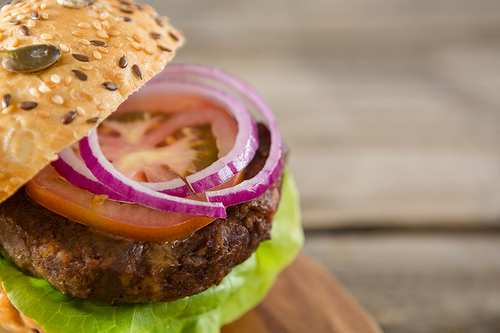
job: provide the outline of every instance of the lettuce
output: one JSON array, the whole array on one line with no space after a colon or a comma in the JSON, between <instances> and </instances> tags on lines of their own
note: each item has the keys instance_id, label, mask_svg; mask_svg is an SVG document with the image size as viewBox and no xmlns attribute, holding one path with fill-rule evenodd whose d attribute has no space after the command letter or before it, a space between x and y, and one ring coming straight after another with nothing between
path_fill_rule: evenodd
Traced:
<instances>
[{"instance_id":1,"label":"lettuce","mask_svg":"<svg viewBox=\"0 0 500 333\"><path fill-rule=\"evenodd\" d=\"M0 281L13 304L24 315L31 318L49 333L83 332L109 333L120 332L167 332L214 333L219 332L221 326L237 319L260 302L272 286L277 276L295 257L303 242L303 234L300 222L300 205L297 191L292 175L287 171L284 179L281 202L273 221L272 240L261 243L257 251L246 261L238 266L217 286L211 288L200 294L169 303L128 304L117 307L110 306L105 303L74 298L64 295L52 289L48 283L43 280L26 276L0 256Z\"/></svg>"}]
</instances>

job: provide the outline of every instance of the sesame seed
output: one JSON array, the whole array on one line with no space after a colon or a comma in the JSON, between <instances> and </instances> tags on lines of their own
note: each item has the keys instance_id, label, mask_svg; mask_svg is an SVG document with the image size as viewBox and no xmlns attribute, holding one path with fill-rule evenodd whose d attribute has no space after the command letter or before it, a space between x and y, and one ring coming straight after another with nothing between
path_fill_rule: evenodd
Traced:
<instances>
[{"instance_id":1,"label":"sesame seed","mask_svg":"<svg viewBox=\"0 0 500 333\"><path fill-rule=\"evenodd\" d=\"M120 35L120 32L116 30L110 30L112 31L108 31L108 35L114 37L116 37Z\"/></svg>"},{"instance_id":2,"label":"sesame seed","mask_svg":"<svg viewBox=\"0 0 500 333\"><path fill-rule=\"evenodd\" d=\"M103 28L103 29L107 29L109 26L109 22L106 20L102 21L101 20L101 24Z\"/></svg>"},{"instance_id":3,"label":"sesame seed","mask_svg":"<svg viewBox=\"0 0 500 333\"><path fill-rule=\"evenodd\" d=\"M89 64L83 64L79 67L85 70L92 70L93 68L93 66Z\"/></svg>"},{"instance_id":4,"label":"sesame seed","mask_svg":"<svg viewBox=\"0 0 500 333\"><path fill-rule=\"evenodd\" d=\"M14 110L14 106L12 105L11 105L7 107L2 110L2 114L6 114L10 113Z\"/></svg>"},{"instance_id":5,"label":"sesame seed","mask_svg":"<svg viewBox=\"0 0 500 333\"><path fill-rule=\"evenodd\" d=\"M23 184L24 182L22 178L18 177L13 177L9 179L10 183L15 186L18 186Z\"/></svg>"},{"instance_id":6,"label":"sesame seed","mask_svg":"<svg viewBox=\"0 0 500 333\"><path fill-rule=\"evenodd\" d=\"M160 39L164 37L159 33L155 32L150 32L149 36L153 39Z\"/></svg>"},{"instance_id":7,"label":"sesame seed","mask_svg":"<svg viewBox=\"0 0 500 333\"><path fill-rule=\"evenodd\" d=\"M24 110L31 110L35 108L38 104L38 103L31 101L24 101L17 104L17 107Z\"/></svg>"},{"instance_id":8,"label":"sesame seed","mask_svg":"<svg viewBox=\"0 0 500 333\"><path fill-rule=\"evenodd\" d=\"M104 12L100 14L99 18L101 19L99 20L104 20L109 16L109 12L105 11Z\"/></svg>"},{"instance_id":9,"label":"sesame seed","mask_svg":"<svg viewBox=\"0 0 500 333\"><path fill-rule=\"evenodd\" d=\"M40 95L39 91L35 88L33 87L29 89L30 94L34 97L37 98L41 97L40 96Z\"/></svg>"},{"instance_id":10,"label":"sesame seed","mask_svg":"<svg viewBox=\"0 0 500 333\"><path fill-rule=\"evenodd\" d=\"M41 34L40 37L41 38L44 40L51 40L54 38L49 34Z\"/></svg>"},{"instance_id":11,"label":"sesame seed","mask_svg":"<svg viewBox=\"0 0 500 333\"><path fill-rule=\"evenodd\" d=\"M78 27L82 28L83 29L91 28L90 27L91 25L90 24L85 22L80 22L82 23L78 23Z\"/></svg>"},{"instance_id":12,"label":"sesame seed","mask_svg":"<svg viewBox=\"0 0 500 333\"><path fill-rule=\"evenodd\" d=\"M104 47L100 46L97 48L103 53L108 54L109 52L109 50Z\"/></svg>"},{"instance_id":13,"label":"sesame seed","mask_svg":"<svg viewBox=\"0 0 500 333\"><path fill-rule=\"evenodd\" d=\"M29 36L30 34L29 28L27 26L23 25L20 27L19 28L19 33L24 36Z\"/></svg>"},{"instance_id":14,"label":"sesame seed","mask_svg":"<svg viewBox=\"0 0 500 333\"><path fill-rule=\"evenodd\" d=\"M94 97L90 94L86 92L77 92L77 96L79 100L84 101L91 101L93 98Z\"/></svg>"},{"instance_id":15,"label":"sesame seed","mask_svg":"<svg viewBox=\"0 0 500 333\"><path fill-rule=\"evenodd\" d=\"M12 19L14 20L10 20L8 23L12 25L18 25L22 22L18 19Z\"/></svg>"},{"instance_id":16,"label":"sesame seed","mask_svg":"<svg viewBox=\"0 0 500 333\"><path fill-rule=\"evenodd\" d=\"M115 77L119 80L123 80L125 78L125 74L120 72L119 73L115 73Z\"/></svg>"},{"instance_id":17,"label":"sesame seed","mask_svg":"<svg viewBox=\"0 0 500 333\"><path fill-rule=\"evenodd\" d=\"M86 39L82 39L78 40L79 43L83 45L87 46L91 45L90 41Z\"/></svg>"},{"instance_id":18,"label":"sesame seed","mask_svg":"<svg viewBox=\"0 0 500 333\"><path fill-rule=\"evenodd\" d=\"M136 42L140 43L144 41L143 40L139 35L135 34L133 34L133 38Z\"/></svg>"},{"instance_id":19,"label":"sesame seed","mask_svg":"<svg viewBox=\"0 0 500 333\"><path fill-rule=\"evenodd\" d=\"M59 45L62 52L67 53L71 50L70 49L68 45L62 43L62 44Z\"/></svg>"},{"instance_id":20,"label":"sesame seed","mask_svg":"<svg viewBox=\"0 0 500 333\"><path fill-rule=\"evenodd\" d=\"M115 44L116 49L117 48L121 48L123 46L123 42L119 41L116 41Z\"/></svg>"},{"instance_id":21,"label":"sesame seed","mask_svg":"<svg viewBox=\"0 0 500 333\"><path fill-rule=\"evenodd\" d=\"M12 99L10 94L6 94L2 97L1 104L3 109L7 108L10 104L11 100Z\"/></svg>"},{"instance_id":22,"label":"sesame seed","mask_svg":"<svg viewBox=\"0 0 500 333\"><path fill-rule=\"evenodd\" d=\"M102 55L97 51L93 51L93 56L97 59L99 60L102 59Z\"/></svg>"},{"instance_id":23,"label":"sesame seed","mask_svg":"<svg viewBox=\"0 0 500 333\"><path fill-rule=\"evenodd\" d=\"M30 28L34 28L36 26L36 22L34 20L30 19L27 24L28 27Z\"/></svg>"},{"instance_id":24,"label":"sesame seed","mask_svg":"<svg viewBox=\"0 0 500 333\"><path fill-rule=\"evenodd\" d=\"M81 116L85 116L86 112L85 111L81 106L77 106L76 109L78 115Z\"/></svg>"},{"instance_id":25,"label":"sesame seed","mask_svg":"<svg viewBox=\"0 0 500 333\"><path fill-rule=\"evenodd\" d=\"M67 113L62 117L61 122L66 125L71 123L76 118L77 112L76 110L72 110Z\"/></svg>"},{"instance_id":26,"label":"sesame seed","mask_svg":"<svg viewBox=\"0 0 500 333\"><path fill-rule=\"evenodd\" d=\"M116 83L112 82L106 82L101 85L108 90L113 91L114 91L118 90L119 86Z\"/></svg>"},{"instance_id":27,"label":"sesame seed","mask_svg":"<svg viewBox=\"0 0 500 333\"><path fill-rule=\"evenodd\" d=\"M105 110L109 108L110 106L109 104L104 102L105 103L101 103L96 107L100 110Z\"/></svg>"},{"instance_id":28,"label":"sesame seed","mask_svg":"<svg viewBox=\"0 0 500 333\"><path fill-rule=\"evenodd\" d=\"M16 18L21 21L26 19L26 16L23 14L19 14L21 15L17 15Z\"/></svg>"},{"instance_id":29,"label":"sesame seed","mask_svg":"<svg viewBox=\"0 0 500 333\"><path fill-rule=\"evenodd\" d=\"M173 52L173 50L167 47L160 45L158 45L158 49L159 47L162 51L169 52Z\"/></svg>"},{"instance_id":30,"label":"sesame seed","mask_svg":"<svg viewBox=\"0 0 500 333\"><path fill-rule=\"evenodd\" d=\"M105 32L101 30L99 30L96 34L99 38L103 38L105 39L109 38L108 34Z\"/></svg>"},{"instance_id":31,"label":"sesame seed","mask_svg":"<svg viewBox=\"0 0 500 333\"><path fill-rule=\"evenodd\" d=\"M119 63L118 63L120 68L126 68L128 65L128 61L126 57L127 56L123 56L119 59Z\"/></svg>"},{"instance_id":32,"label":"sesame seed","mask_svg":"<svg viewBox=\"0 0 500 333\"><path fill-rule=\"evenodd\" d=\"M56 74L52 74L54 75L51 75L51 81L55 83L55 84L59 84L61 81L60 76Z\"/></svg>"},{"instance_id":33,"label":"sesame seed","mask_svg":"<svg viewBox=\"0 0 500 333\"><path fill-rule=\"evenodd\" d=\"M89 124L93 124L97 123L100 119L100 117L95 117L88 119L86 122Z\"/></svg>"},{"instance_id":34,"label":"sesame seed","mask_svg":"<svg viewBox=\"0 0 500 333\"><path fill-rule=\"evenodd\" d=\"M140 79L142 80L143 79L143 75L142 71L139 66L135 64L135 65L132 66L132 70L135 75Z\"/></svg>"},{"instance_id":35,"label":"sesame seed","mask_svg":"<svg viewBox=\"0 0 500 333\"><path fill-rule=\"evenodd\" d=\"M45 13L40 14L41 18L45 20L48 20L49 18L49 17L48 13L44 12Z\"/></svg>"},{"instance_id":36,"label":"sesame seed","mask_svg":"<svg viewBox=\"0 0 500 333\"><path fill-rule=\"evenodd\" d=\"M38 91L43 94L48 93L52 90L47 86L43 84L39 86Z\"/></svg>"},{"instance_id":37,"label":"sesame seed","mask_svg":"<svg viewBox=\"0 0 500 333\"><path fill-rule=\"evenodd\" d=\"M70 90L70 96L73 100L77 101L78 99L78 98L77 94L75 90Z\"/></svg>"},{"instance_id":38,"label":"sesame seed","mask_svg":"<svg viewBox=\"0 0 500 333\"><path fill-rule=\"evenodd\" d=\"M80 80L83 81L87 81L88 79L88 75L85 73L79 70L72 70L73 74Z\"/></svg>"},{"instance_id":39,"label":"sesame seed","mask_svg":"<svg viewBox=\"0 0 500 333\"><path fill-rule=\"evenodd\" d=\"M20 42L19 38L15 37L12 41L11 43L11 47L16 48L20 43Z\"/></svg>"},{"instance_id":40,"label":"sesame seed","mask_svg":"<svg viewBox=\"0 0 500 333\"><path fill-rule=\"evenodd\" d=\"M102 26L100 22L94 21L92 24L95 29L98 30L102 30Z\"/></svg>"},{"instance_id":41,"label":"sesame seed","mask_svg":"<svg viewBox=\"0 0 500 333\"><path fill-rule=\"evenodd\" d=\"M83 32L79 31L72 31L71 34L77 37L82 37L84 35Z\"/></svg>"},{"instance_id":42,"label":"sesame seed","mask_svg":"<svg viewBox=\"0 0 500 333\"><path fill-rule=\"evenodd\" d=\"M147 54L152 55L154 54L154 51L149 47L145 47L144 50Z\"/></svg>"},{"instance_id":43,"label":"sesame seed","mask_svg":"<svg viewBox=\"0 0 500 333\"><path fill-rule=\"evenodd\" d=\"M132 47L138 51L139 51L143 48L142 47L139 43L135 42L132 42Z\"/></svg>"},{"instance_id":44,"label":"sesame seed","mask_svg":"<svg viewBox=\"0 0 500 333\"><path fill-rule=\"evenodd\" d=\"M70 76L66 76L66 78L64 79L64 83L67 87L70 83L71 85L72 79L72 77Z\"/></svg>"},{"instance_id":45,"label":"sesame seed","mask_svg":"<svg viewBox=\"0 0 500 333\"><path fill-rule=\"evenodd\" d=\"M31 19L36 20L38 20L40 17L39 13L37 12L39 11L34 10L30 12L30 15Z\"/></svg>"},{"instance_id":46,"label":"sesame seed","mask_svg":"<svg viewBox=\"0 0 500 333\"><path fill-rule=\"evenodd\" d=\"M91 40L90 43L94 45L103 47L107 46L107 43L105 41L97 40Z\"/></svg>"},{"instance_id":47,"label":"sesame seed","mask_svg":"<svg viewBox=\"0 0 500 333\"><path fill-rule=\"evenodd\" d=\"M46 3L42 3L40 6L40 9L45 10L47 8L47 4Z\"/></svg>"},{"instance_id":48,"label":"sesame seed","mask_svg":"<svg viewBox=\"0 0 500 333\"><path fill-rule=\"evenodd\" d=\"M53 95L51 98L52 102L56 103L54 104L62 105L64 103L64 99L59 95Z\"/></svg>"},{"instance_id":49,"label":"sesame seed","mask_svg":"<svg viewBox=\"0 0 500 333\"><path fill-rule=\"evenodd\" d=\"M81 54L72 54L75 59L80 60L78 61L86 62L90 61L90 58L88 56Z\"/></svg>"},{"instance_id":50,"label":"sesame seed","mask_svg":"<svg viewBox=\"0 0 500 333\"><path fill-rule=\"evenodd\" d=\"M43 84L51 89L53 89L57 86L56 85L54 82L50 81L44 81Z\"/></svg>"}]
</instances>

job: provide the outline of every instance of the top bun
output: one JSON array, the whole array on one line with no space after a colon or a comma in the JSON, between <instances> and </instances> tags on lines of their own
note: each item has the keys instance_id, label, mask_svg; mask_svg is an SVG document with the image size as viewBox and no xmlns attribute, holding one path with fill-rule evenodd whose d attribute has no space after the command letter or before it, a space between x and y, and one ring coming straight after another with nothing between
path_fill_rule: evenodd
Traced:
<instances>
[{"instance_id":1,"label":"top bun","mask_svg":"<svg viewBox=\"0 0 500 333\"><path fill-rule=\"evenodd\" d=\"M0 202L5 200L46 165L57 158L56 153L80 139L93 127L115 110L130 94L138 89L157 73L161 71L184 41L183 34L171 26L167 18L161 16L150 6L137 4L132 0L15 0L0 7L0 55L2 62L0 71Z\"/></svg>"}]
</instances>

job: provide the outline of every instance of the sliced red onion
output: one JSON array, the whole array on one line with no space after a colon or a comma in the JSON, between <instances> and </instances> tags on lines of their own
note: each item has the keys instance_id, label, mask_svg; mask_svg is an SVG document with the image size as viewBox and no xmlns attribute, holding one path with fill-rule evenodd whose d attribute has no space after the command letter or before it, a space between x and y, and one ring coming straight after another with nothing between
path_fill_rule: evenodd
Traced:
<instances>
[{"instance_id":1,"label":"sliced red onion","mask_svg":"<svg viewBox=\"0 0 500 333\"><path fill-rule=\"evenodd\" d=\"M83 138L80 142L80 147L81 155L89 169L100 182L105 184L118 193L126 197L134 202L154 209L197 216L202 216L214 218L226 218L225 207L220 203L213 203L197 201L173 196L151 190L130 179L117 171L101 152L95 127L89 133L87 137Z\"/></svg>"},{"instance_id":2,"label":"sliced red onion","mask_svg":"<svg viewBox=\"0 0 500 333\"><path fill-rule=\"evenodd\" d=\"M70 184L98 195L107 195L110 200L125 202L131 202L129 199L117 193L98 181L81 159L78 158L71 147L65 147L59 154L59 159L51 163L52 166L58 174L67 180Z\"/></svg>"},{"instance_id":3,"label":"sliced red onion","mask_svg":"<svg viewBox=\"0 0 500 333\"><path fill-rule=\"evenodd\" d=\"M282 167L282 161L283 151L281 138L274 115L271 109L258 93L247 83L236 77L219 69L209 67L201 65L180 65L168 65L163 72L153 78L153 82L165 80L172 76L189 77L196 79L209 79L213 83L223 85L231 91L235 91L251 103L265 120L271 136L271 143L269 155L262 170L254 177L239 184L231 188L215 191L210 191L206 193L207 197L210 202L221 202L225 206L231 206L251 200L261 195L275 182L279 175Z\"/></svg>"},{"instance_id":4,"label":"sliced red onion","mask_svg":"<svg viewBox=\"0 0 500 333\"><path fill-rule=\"evenodd\" d=\"M181 80L162 80L154 81L149 84L151 90L159 85L166 96L173 94L191 94L195 96L202 97L228 111L233 115L238 125L238 133L233 147L227 154L216 161L206 168L185 178L195 194L202 193L212 188L224 183L243 170L252 160L259 145L258 141L257 128L255 121L245 105L235 97L223 91L196 82ZM144 186L154 190L179 196L179 194L165 191L175 189L170 185L171 181L162 183L140 183Z\"/></svg>"}]
</instances>

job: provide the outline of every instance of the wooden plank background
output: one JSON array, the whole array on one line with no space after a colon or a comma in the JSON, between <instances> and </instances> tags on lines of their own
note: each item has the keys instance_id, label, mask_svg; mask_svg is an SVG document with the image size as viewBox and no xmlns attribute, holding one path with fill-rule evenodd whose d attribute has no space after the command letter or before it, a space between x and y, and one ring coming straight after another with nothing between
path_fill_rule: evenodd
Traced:
<instances>
[{"instance_id":1,"label":"wooden plank background","mask_svg":"<svg viewBox=\"0 0 500 333\"><path fill-rule=\"evenodd\" d=\"M370 311L386 332L487 333L500 331L500 64L500 2L492 0L272 0L213 0L149 0L187 35L187 44L177 55L175 62L198 62L220 67L243 77L260 90L275 111L284 138L292 150L290 164L302 196L304 223L307 233L305 250L325 264Z\"/></svg>"}]
</instances>

